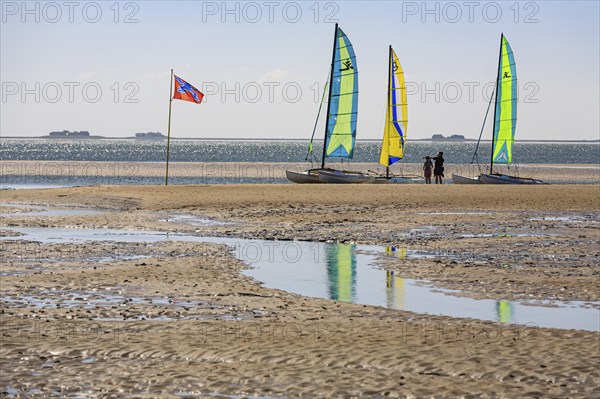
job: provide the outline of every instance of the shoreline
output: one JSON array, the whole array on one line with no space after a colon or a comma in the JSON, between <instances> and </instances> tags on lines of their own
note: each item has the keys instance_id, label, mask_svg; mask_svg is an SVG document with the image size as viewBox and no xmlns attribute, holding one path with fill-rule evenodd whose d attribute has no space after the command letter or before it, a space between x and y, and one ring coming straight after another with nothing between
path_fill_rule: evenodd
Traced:
<instances>
[{"instance_id":1,"label":"shoreline","mask_svg":"<svg viewBox=\"0 0 600 399\"><path fill-rule=\"evenodd\" d=\"M9 186L13 184L42 184L77 185L159 183L148 179L165 178L165 164L161 162L116 162L94 161L0 161L0 185ZM169 176L174 179L184 179L183 184L216 184L265 183L269 184L288 183L285 174L286 170L301 171L311 167L309 163L303 162L282 163L273 162L173 162L169 166ZM496 171L538 179L554 184L600 184L600 164L538 164L522 165L516 164L509 169L504 166L496 166ZM445 164L445 184L452 184L452 174L467 176L479 175L480 169L476 164ZM385 169L375 163L360 163L346 164L330 163L329 166L339 169L349 169L366 172L373 171L384 173ZM393 174L422 176L422 163L403 163L393 168ZM480 170L485 171L483 165Z\"/></svg>"}]
</instances>

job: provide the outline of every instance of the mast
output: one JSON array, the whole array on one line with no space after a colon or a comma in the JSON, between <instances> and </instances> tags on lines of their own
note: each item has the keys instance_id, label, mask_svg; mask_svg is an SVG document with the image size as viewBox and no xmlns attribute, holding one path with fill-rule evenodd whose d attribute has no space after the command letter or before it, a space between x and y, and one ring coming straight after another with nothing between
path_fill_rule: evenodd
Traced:
<instances>
[{"instance_id":1,"label":"mast","mask_svg":"<svg viewBox=\"0 0 600 399\"><path fill-rule=\"evenodd\" d=\"M390 103L391 95L390 93L392 77L392 45L390 44L389 54L388 59L388 87L387 96L388 94L387 103L387 107L385 111L386 115L385 120L386 126L384 128L384 130L389 127L387 125L390 121L388 119L390 115ZM388 154L388 159L387 164L385 167L385 177L389 179L390 175L390 157L389 153ZM388 152L389 152L390 145L390 139L388 135L388 142L386 143L388 147ZM383 135L385 136L385 132Z\"/></svg>"},{"instance_id":2,"label":"mast","mask_svg":"<svg viewBox=\"0 0 600 399\"><path fill-rule=\"evenodd\" d=\"M390 89L391 91L392 68L391 66L392 62L392 47L390 44L389 48L388 71L388 83L387 94L386 124L390 123L387 119L390 115L391 99L391 94ZM386 167L386 178L389 178L389 152L388 154L388 159ZM389 151L389 141L390 139L388 134L388 142L386 143L388 146L388 153ZM393 119L393 113L392 116Z\"/></svg>"},{"instance_id":3,"label":"mast","mask_svg":"<svg viewBox=\"0 0 600 399\"><path fill-rule=\"evenodd\" d=\"M321 167L321 169L324 169L325 165L326 148L327 140L327 131L329 122L330 114L331 96L332 92L334 69L336 48L338 36L338 25L336 22L335 26L333 46L331 68L329 84L329 89L327 110L325 123L325 127L323 149Z\"/></svg>"},{"instance_id":4,"label":"mast","mask_svg":"<svg viewBox=\"0 0 600 399\"><path fill-rule=\"evenodd\" d=\"M165 185L168 185L168 169L169 163L170 145L170 141L171 119L171 113L173 97L173 69L171 69L171 80L170 87L169 102L168 125L167 145L166 158L166 162L165 181Z\"/></svg>"},{"instance_id":5,"label":"mast","mask_svg":"<svg viewBox=\"0 0 600 399\"><path fill-rule=\"evenodd\" d=\"M500 88L501 66L502 55L503 33L501 35L499 55L498 68L497 78L496 80L495 99L494 118L494 122L492 132L492 141L491 154L490 171L491 175L493 171L494 147L494 134L496 127L496 118L498 106L498 93Z\"/></svg>"}]
</instances>

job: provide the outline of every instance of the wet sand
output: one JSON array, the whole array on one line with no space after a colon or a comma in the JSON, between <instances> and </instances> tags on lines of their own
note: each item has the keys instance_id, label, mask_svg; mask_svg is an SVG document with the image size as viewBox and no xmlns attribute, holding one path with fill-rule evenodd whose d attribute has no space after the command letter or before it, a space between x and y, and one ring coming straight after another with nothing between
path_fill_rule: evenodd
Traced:
<instances>
[{"instance_id":1,"label":"wet sand","mask_svg":"<svg viewBox=\"0 0 600 399\"><path fill-rule=\"evenodd\" d=\"M78 395L89 397L213 397L217 395L276 397L595 397L600 383L597 361L599 333L571 330L548 329L427 315L300 296L266 288L239 272L248 266L235 259L224 245L172 242L145 244L88 243L82 244L47 244L23 243L2 241L2 331L0 388L9 394L34 397ZM471 297L598 301L600 187L592 186L501 187L497 186L344 186L247 185L241 186L115 186L2 191L2 203L50 204L101 209L106 213L59 216L17 216L26 209L3 207L1 211L16 215L2 220L2 232L8 236L10 226L119 228L186 232L233 237L366 243L439 252L435 259L387 258L380 265L407 277L427 279L442 287L458 288ZM172 216L182 214L228 222L224 224L186 223Z\"/></svg>"},{"instance_id":2,"label":"wet sand","mask_svg":"<svg viewBox=\"0 0 600 399\"><path fill-rule=\"evenodd\" d=\"M38 161L0 161L0 169L3 176L16 176L16 183L31 184L43 184L49 177L62 176L64 184L75 185L81 184L82 178L101 178L121 180L128 184L134 184L137 179L150 177L163 178L165 173L165 164L161 162ZM262 162L172 162L169 166L169 174L171 178L193 178L202 183L216 182L221 179L225 179L230 183L248 183L260 178L260 183L278 183L287 182L285 175L286 169L300 171L319 165L305 162L276 163ZM600 180L600 164L513 164L509 170L503 165L495 165L495 171L524 177L533 178L556 184L564 183L597 184ZM450 183L452 174L473 177L487 171L488 165L454 164L448 162L445 166L446 182ZM327 163L330 167L368 172L372 170L382 174L386 170L376 163ZM392 172L400 175L423 176L422 163L403 163L394 165Z\"/></svg>"}]
</instances>

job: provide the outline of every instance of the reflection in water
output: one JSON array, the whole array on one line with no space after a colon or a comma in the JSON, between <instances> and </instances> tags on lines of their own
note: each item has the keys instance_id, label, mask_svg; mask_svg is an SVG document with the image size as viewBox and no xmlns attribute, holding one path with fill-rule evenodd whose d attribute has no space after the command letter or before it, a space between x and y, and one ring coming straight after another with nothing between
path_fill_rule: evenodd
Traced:
<instances>
[{"instance_id":1,"label":"reflection in water","mask_svg":"<svg viewBox=\"0 0 600 399\"><path fill-rule=\"evenodd\" d=\"M394 271L386 271L386 304L388 308L400 309L404 309L404 304L405 292L404 281L401 277L396 277ZM405 259L407 255L407 247L386 246L385 251L387 256L394 256L400 258Z\"/></svg>"},{"instance_id":2,"label":"reflection in water","mask_svg":"<svg viewBox=\"0 0 600 399\"><path fill-rule=\"evenodd\" d=\"M497 317L499 322L504 323L509 323L513 320L514 312L513 304L507 301L499 301L496 303Z\"/></svg>"},{"instance_id":3,"label":"reflection in water","mask_svg":"<svg viewBox=\"0 0 600 399\"><path fill-rule=\"evenodd\" d=\"M386 304L388 308L400 309L404 309L404 298L405 294L404 285L404 281L401 277L396 277L394 271L386 271Z\"/></svg>"},{"instance_id":4,"label":"reflection in water","mask_svg":"<svg viewBox=\"0 0 600 399\"><path fill-rule=\"evenodd\" d=\"M237 249L232 253L240 260L252 265L251 269L243 270L243 274L262 282L266 288L280 289L306 296L331 299L367 305L384 306L416 313L442 315L459 318L474 318L505 323L531 324L541 327L576 329L599 331L600 313L595 303L552 301L552 307L546 306L547 300L537 304L476 299L455 295L461 291L433 287L418 280L402 279L397 275L373 266L377 261L377 257L387 252L391 256L412 258L411 252L401 248L385 251L384 247L374 246L301 242L278 242L221 237L208 237L181 233L167 234L163 232L98 229L60 228L30 228L20 227L9 229L24 234L18 237L0 237L0 243L4 240L27 240L45 243L72 243L88 241L99 242L156 242L177 241L225 244ZM296 249L297 257L292 257L288 249Z\"/></svg>"},{"instance_id":5,"label":"reflection in water","mask_svg":"<svg viewBox=\"0 0 600 399\"><path fill-rule=\"evenodd\" d=\"M406 247L386 246L385 249L386 255L391 256L393 256L404 259L407 257L407 249Z\"/></svg>"},{"instance_id":6,"label":"reflection in water","mask_svg":"<svg viewBox=\"0 0 600 399\"><path fill-rule=\"evenodd\" d=\"M356 245L348 244L325 244L326 261L326 265L328 280L328 297L330 299L353 303L357 303L357 268ZM404 309L405 287L404 281L402 278L395 276L394 271L386 271L386 306L395 309ZM386 254L403 258L406 258L406 248L391 247L386 247Z\"/></svg>"},{"instance_id":7,"label":"reflection in water","mask_svg":"<svg viewBox=\"0 0 600 399\"><path fill-rule=\"evenodd\" d=\"M326 247L327 272L329 281L329 298L335 300L346 302L354 302L356 298L356 258L354 249L354 245L348 244L327 244Z\"/></svg>"}]
</instances>

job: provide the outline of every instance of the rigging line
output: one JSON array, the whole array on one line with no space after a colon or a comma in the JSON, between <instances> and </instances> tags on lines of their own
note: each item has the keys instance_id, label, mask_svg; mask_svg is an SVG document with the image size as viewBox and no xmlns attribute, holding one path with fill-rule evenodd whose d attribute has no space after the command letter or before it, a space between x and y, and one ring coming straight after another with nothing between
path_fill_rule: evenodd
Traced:
<instances>
[{"instance_id":1,"label":"rigging line","mask_svg":"<svg viewBox=\"0 0 600 399\"><path fill-rule=\"evenodd\" d=\"M494 86L494 89L490 97L490 99L485 115L483 123L477 143L476 148L471 161L471 164L473 164L475 159L477 159L477 163L479 163L479 160L477 152L479 147L481 138L484 130L485 125L489 112L496 88Z\"/></svg>"},{"instance_id":2,"label":"rigging line","mask_svg":"<svg viewBox=\"0 0 600 399\"><path fill-rule=\"evenodd\" d=\"M329 70L327 79L324 88L321 100L319 107L317 116L311 137L309 147L304 161L308 160L309 154L311 154L311 163L312 161L312 157L313 141L315 133L317 128L320 115L322 108L322 107L327 90L329 84L330 72Z\"/></svg>"}]
</instances>

